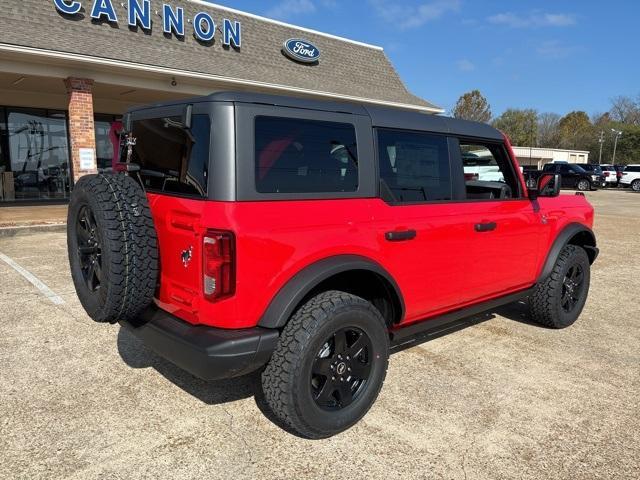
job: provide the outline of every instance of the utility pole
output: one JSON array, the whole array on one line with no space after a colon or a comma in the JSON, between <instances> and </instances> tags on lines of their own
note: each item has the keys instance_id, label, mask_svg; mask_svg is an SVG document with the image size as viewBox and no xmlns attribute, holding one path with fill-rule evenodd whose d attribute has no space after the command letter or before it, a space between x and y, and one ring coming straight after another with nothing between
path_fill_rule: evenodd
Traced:
<instances>
[{"instance_id":1,"label":"utility pole","mask_svg":"<svg viewBox=\"0 0 640 480\"><path fill-rule=\"evenodd\" d=\"M598 140L600 145L599 154L599 159L598 164L602 164L602 155L604 140L604 131L603 129L600 133L599 140Z\"/></svg>"},{"instance_id":2,"label":"utility pole","mask_svg":"<svg viewBox=\"0 0 640 480\"><path fill-rule=\"evenodd\" d=\"M614 134L615 137L614 142L614 148L613 153L612 164L615 165L615 159L617 147L618 140L619 138L623 133L622 131L611 129Z\"/></svg>"}]
</instances>

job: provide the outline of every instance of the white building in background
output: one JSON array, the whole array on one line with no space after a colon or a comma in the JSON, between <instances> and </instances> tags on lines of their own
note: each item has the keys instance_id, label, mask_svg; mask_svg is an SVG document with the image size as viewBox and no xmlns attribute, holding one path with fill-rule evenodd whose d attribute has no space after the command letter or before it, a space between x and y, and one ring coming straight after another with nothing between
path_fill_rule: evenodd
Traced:
<instances>
[{"instance_id":1,"label":"white building in background","mask_svg":"<svg viewBox=\"0 0 640 480\"><path fill-rule=\"evenodd\" d=\"M541 169L545 163L557 162L580 163L589 163L589 159L590 151L585 151L530 147L522 147L514 146L513 150L521 166L533 166Z\"/></svg>"}]
</instances>

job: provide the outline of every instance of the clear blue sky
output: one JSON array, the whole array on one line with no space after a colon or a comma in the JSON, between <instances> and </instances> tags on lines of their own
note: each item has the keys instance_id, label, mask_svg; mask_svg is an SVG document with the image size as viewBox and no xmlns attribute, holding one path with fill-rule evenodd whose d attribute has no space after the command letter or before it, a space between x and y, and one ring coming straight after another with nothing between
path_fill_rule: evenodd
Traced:
<instances>
[{"instance_id":1,"label":"clear blue sky","mask_svg":"<svg viewBox=\"0 0 640 480\"><path fill-rule=\"evenodd\" d=\"M337 35L382 46L412 92L449 110L463 92L477 88L488 98L495 116L508 107L531 108L563 114L576 109L586 110L589 114L608 111L610 98L619 95L640 95L640 0L558 0L554 1L516 0L507 1L489 0L248 0L223 1L216 0L219 4Z\"/></svg>"}]
</instances>

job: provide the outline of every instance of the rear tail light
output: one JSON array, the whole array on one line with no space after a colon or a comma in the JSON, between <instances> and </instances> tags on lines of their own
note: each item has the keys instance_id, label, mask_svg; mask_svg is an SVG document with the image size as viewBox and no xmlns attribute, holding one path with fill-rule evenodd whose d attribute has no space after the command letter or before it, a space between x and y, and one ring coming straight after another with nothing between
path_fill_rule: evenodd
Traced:
<instances>
[{"instance_id":1,"label":"rear tail light","mask_svg":"<svg viewBox=\"0 0 640 480\"><path fill-rule=\"evenodd\" d=\"M209 230L203 238L203 290L206 299L210 301L217 301L232 296L235 292L235 238L232 232Z\"/></svg>"},{"instance_id":2,"label":"rear tail light","mask_svg":"<svg viewBox=\"0 0 640 480\"><path fill-rule=\"evenodd\" d=\"M465 173L464 176L465 181L475 181L479 180L479 174L475 173Z\"/></svg>"},{"instance_id":3,"label":"rear tail light","mask_svg":"<svg viewBox=\"0 0 640 480\"><path fill-rule=\"evenodd\" d=\"M604 177L606 178L610 176L610 172L609 171L605 171L604 173Z\"/></svg>"}]
</instances>

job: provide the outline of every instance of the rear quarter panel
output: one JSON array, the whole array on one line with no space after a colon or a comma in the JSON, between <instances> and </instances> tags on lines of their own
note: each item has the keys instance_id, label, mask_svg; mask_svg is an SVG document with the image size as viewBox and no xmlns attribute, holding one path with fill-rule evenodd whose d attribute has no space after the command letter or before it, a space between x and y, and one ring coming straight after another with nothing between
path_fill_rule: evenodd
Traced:
<instances>
[{"instance_id":1,"label":"rear quarter panel","mask_svg":"<svg viewBox=\"0 0 640 480\"><path fill-rule=\"evenodd\" d=\"M370 199L255 202L201 202L186 200L168 203L157 197L152 208L159 236L161 271L161 283L156 302L166 310L191 323L232 329L255 326L273 298L286 282L302 269L319 260L341 254L360 255L377 261L377 238L371 227ZM207 229L229 230L236 234L236 293L233 297L212 303L202 297L202 238ZM186 268L182 264L179 253L193 247L193 260ZM190 223L182 231L176 230L175 221L187 218ZM189 295L188 309L182 299L183 295Z\"/></svg>"}]
</instances>

